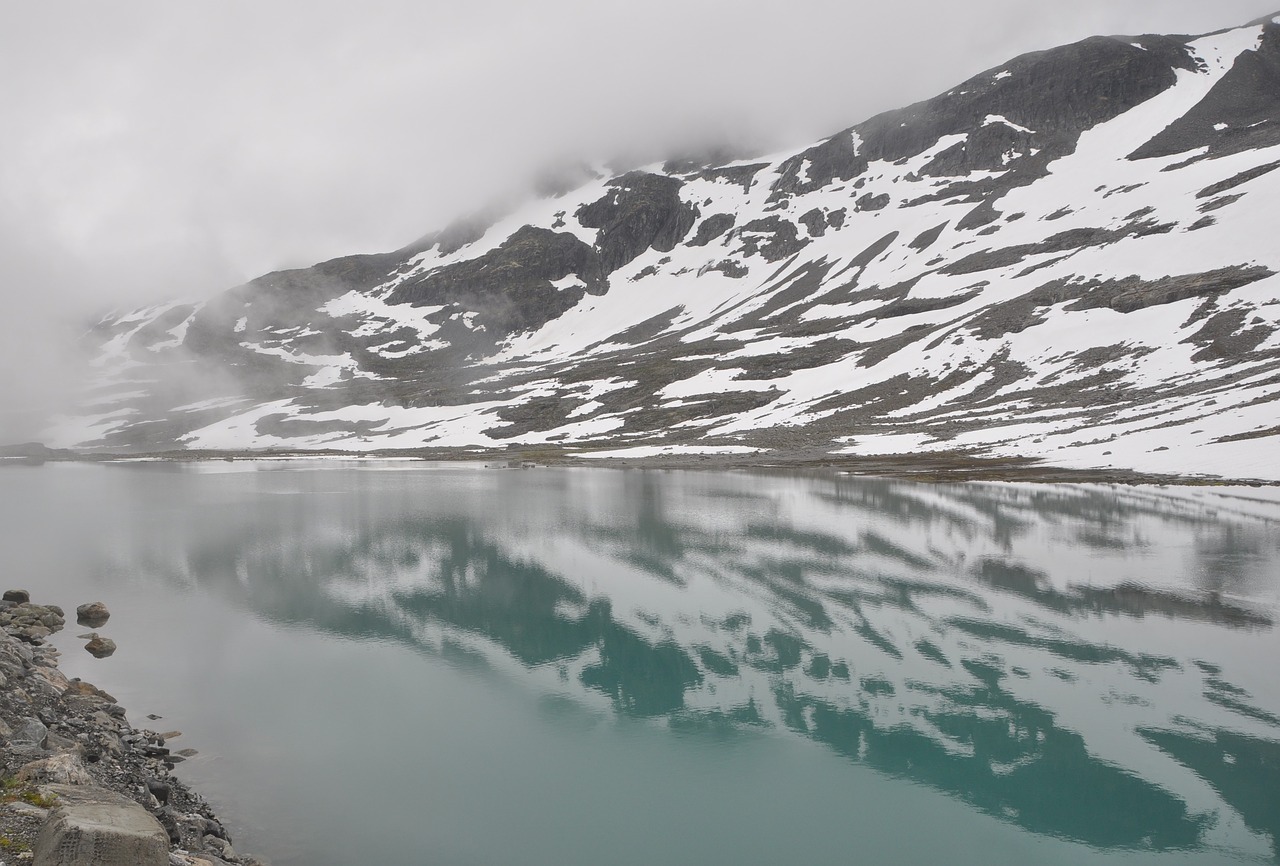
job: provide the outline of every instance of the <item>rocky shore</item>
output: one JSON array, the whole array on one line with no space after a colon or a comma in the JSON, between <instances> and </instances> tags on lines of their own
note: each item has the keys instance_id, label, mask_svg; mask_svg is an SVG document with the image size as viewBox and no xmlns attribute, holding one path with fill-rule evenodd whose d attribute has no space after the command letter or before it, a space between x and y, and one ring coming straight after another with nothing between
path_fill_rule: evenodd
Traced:
<instances>
[{"instance_id":1,"label":"rocky shore","mask_svg":"<svg viewBox=\"0 0 1280 866\"><path fill-rule=\"evenodd\" d=\"M31 603L25 590L10 590L0 605L0 866L223 866L229 864L261 865L263 861L236 852L230 836L206 802L170 773L183 754L172 751L168 742L181 735L176 731L159 732L133 726L113 696L85 681L67 678L58 668L59 651L45 640L66 625L65 612L57 606ZM96 626L106 621L106 608L90 605L79 608L81 625Z\"/></svg>"}]
</instances>

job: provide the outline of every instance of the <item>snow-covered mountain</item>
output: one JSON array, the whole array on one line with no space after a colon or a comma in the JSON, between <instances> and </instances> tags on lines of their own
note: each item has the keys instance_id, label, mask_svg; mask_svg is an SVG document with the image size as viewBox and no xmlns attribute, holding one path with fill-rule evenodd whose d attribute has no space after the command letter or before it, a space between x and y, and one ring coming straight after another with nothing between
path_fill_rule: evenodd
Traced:
<instances>
[{"instance_id":1,"label":"snow-covered mountain","mask_svg":"<svg viewBox=\"0 0 1280 866\"><path fill-rule=\"evenodd\" d=\"M126 449L335 448L349 450L556 445L633 453L817 449L850 455L962 451L1041 457L1061 464L1280 479L1280 170L1280 15L1207 36L1102 37L1014 59L930 100L877 116L798 151L716 164L666 163L614 175L589 170L509 212L467 219L392 253L353 256L265 276L202 303L176 303L107 317L92 330L99 387L79 418L62 419L56 444Z\"/></svg>"}]
</instances>

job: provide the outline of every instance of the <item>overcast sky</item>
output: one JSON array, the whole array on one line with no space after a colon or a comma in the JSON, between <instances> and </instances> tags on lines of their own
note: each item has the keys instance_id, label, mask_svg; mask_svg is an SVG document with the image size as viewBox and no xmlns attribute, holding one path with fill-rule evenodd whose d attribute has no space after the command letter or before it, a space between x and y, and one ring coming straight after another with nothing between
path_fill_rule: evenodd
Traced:
<instances>
[{"instance_id":1,"label":"overcast sky","mask_svg":"<svg viewBox=\"0 0 1280 866\"><path fill-rule=\"evenodd\" d=\"M536 169L560 159L667 150L718 139L775 146L817 138L883 110L927 97L1015 55L1097 34L1204 31L1236 25L1277 10L1280 0L965 0L905 0L871 4L849 0L677 0L433 1L244 0L29 2L0 0L0 289L11 331L13 316L68 321L98 308L175 296L200 298L272 269L304 265L337 255L394 249L526 180ZM0 353L6 369L39 350L30 338Z\"/></svg>"}]
</instances>

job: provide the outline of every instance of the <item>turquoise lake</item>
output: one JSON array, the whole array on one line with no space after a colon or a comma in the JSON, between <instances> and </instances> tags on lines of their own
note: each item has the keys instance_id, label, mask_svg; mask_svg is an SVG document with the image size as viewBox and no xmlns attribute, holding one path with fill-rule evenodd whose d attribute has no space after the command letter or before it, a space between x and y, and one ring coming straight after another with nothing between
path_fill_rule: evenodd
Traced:
<instances>
[{"instance_id":1,"label":"turquoise lake","mask_svg":"<svg viewBox=\"0 0 1280 866\"><path fill-rule=\"evenodd\" d=\"M64 669L115 694L135 725L184 732L171 746L200 751L176 770L216 805L240 849L283 866L678 864L1206 864L1280 862L1280 498L1275 489L920 483L837 476L542 468L522 471L412 462L267 461L6 467L0 473L5 588L26 587L38 603L106 602L113 616L99 631L120 646L109 660L89 657L73 625L55 637Z\"/></svg>"}]
</instances>

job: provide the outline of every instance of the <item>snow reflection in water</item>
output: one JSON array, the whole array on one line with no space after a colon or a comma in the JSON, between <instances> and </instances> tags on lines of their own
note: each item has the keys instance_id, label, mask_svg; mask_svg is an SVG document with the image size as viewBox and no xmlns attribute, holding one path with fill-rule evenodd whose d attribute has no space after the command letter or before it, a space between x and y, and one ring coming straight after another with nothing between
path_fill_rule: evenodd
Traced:
<instances>
[{"instance_id":1,"label":"snow reflection in water","mask_svg":"<svg viewBox=\"0 0 1280 866\"><path fill-rule=\"evenodd\" d=\"M1024 830L1109 850L1215 849L1243 856L1274 848L1280 827L1280 690L1270 672L1280 587L1280 506L1243 491L984 484L928 485L882 480L719 474L582 471L264 471L213 475L168 469L136 472L130 484L191 489L188 505L150 516L158 524L116 546L108 570L192 586L270 619L355 638L395 640L431 657L520 681L553 698L661 722L681 736L726 737L754 729L807 737L847 760L930 787Z\"/></svg>"}]
</instances>

